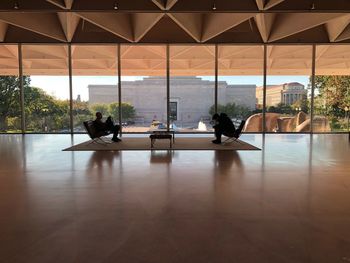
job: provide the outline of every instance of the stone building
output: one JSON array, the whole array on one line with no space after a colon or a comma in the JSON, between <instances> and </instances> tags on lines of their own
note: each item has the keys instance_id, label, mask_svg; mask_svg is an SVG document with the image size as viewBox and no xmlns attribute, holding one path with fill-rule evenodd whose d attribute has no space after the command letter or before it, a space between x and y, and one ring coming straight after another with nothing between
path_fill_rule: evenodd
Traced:
<instances>
[{"instance_id":1,"label":"stone building","mask_svg":"<svg viewBox=\"0 0 350 263\"><path fill-rule=\"evenodd\" d=\"M204 80L199 77L172 77L170 80L170 114L175 123L180 126L198 123L202 119L209 119L209 109L214 103L214 92L215 82L211 80ZM137 123L147 125L154 119L162 121L166 121L166 79L163 77L145 77L144 79L132 81L122 81L122 101L127 102L135 107L137 116L135 119ZM233 102L248 108L254 111L256 100L255 93L256 85L230 85L225 81L218 81L218 103L223 105ZM118 101L118 91L116 85L89 85L89 104L102 103L110 103Z\"/></svg>"},{"instance_id":2,"label":"stone building","mask_svg":"<svg viewBox=\"0 0 350 263\"><path fill-rule=\"evenodd\" d=\"M292 83L287 83L280 85L267 85L266 94L266 106L275 106L280 103L283 103L287 105L291 105L298 101L302 100L307 98L307 91L303 85L297 82L290 82ZM263 87L257 87L256 92L257 104L262 105L263 103Z\"/></svg>"}]
</instances>

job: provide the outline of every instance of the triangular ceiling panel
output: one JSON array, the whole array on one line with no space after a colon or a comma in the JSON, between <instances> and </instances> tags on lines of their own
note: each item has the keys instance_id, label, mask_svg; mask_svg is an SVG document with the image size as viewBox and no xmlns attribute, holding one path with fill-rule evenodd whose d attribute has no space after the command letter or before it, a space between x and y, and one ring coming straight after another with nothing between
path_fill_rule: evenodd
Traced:
<instances>
[{"instance_id":1,"label":"triangular ceiling panel","mask_svg":"<svg viewBox=\"0 0 350 263\"><path fill-rule=\"evenodd\" d=\"M274 42L277 43L311 43L320 42L320 43L329 41L328 34L323 24L319 26L315 27L301 32L282 39Z\"/></svg>"},{"instance_id":2,"label":"triangular ceiling panel","mask_svg":"<svg viewBox=\"0 0 350 263\"><path fill-rule=\"evenodd\" d=\"M273 27L269 36L268 42L272 42L277 41L283 39L301 32L304 32L309 29L317 27L326 23L339 16L339 14L328 13L318 14L314 13L306 15L302 13L289 13L285 14L278 14L275 20L274 19ZM317 35L313 37L317 37Z\"/></svg>"},{"instance_id":3,"label":"triangular ceiling panel","mask_svg":"<svg viewBox=\"0 0 350 263\"><path fill-rule=\"evenodd\" d=\"M65 42L66 38L61 26L61 24L56 13L50 12L51 13L29 12L22 13L12 12L0 12L0 21L2 21L15 26L18 27L35 32L44 36L61 41Z\"/></svg>"},{"instance_id":4,"label":"triangular ceiling panel","mask_svg":"<svg viewBox=\"0 0 350 263\"><path fill-rule=\"evenodd\" d=\"M253 19L244 22L235 27L232 28L209 40L208 43L260 43L263 41L262 40L256 25Z\"/></svg>"},{"instance_id":5,"label":"triangular ceiling panel","mask_svg":"<svg viewBox=\"0 0 350 263\"><path fill-rule=\"evenodd\" d=\"M146 43L170 43L174 42L179 43L192 43L196 41L174 22L171 18L167 16L163 16L148 32L140 41Z\"/></svg>"},{"instance_id":6,"label":"triangular ceiling panel","mask_svg":"<svg viewBox=\"0 0 350 263\"><path fill-rule=\"evenodd\" d=\"M337 42L349 42L350 40L350 24L348 24L347 27L346 26L344 30L336 39Z\"/></svg>"},{"instance_id":7,"label":"triangular ceiling panel","mask_svg":"<svg viewBox=\"0 0 350 263\"><path fill-rule=\"evenodd\" d=\"M44 43L59 43L60 41L42 35L22 28L9 25L7 29L6 35L5 38L5 42L14 43L20 38L22 43L37 43L35 42Z\"/></svg>"},{"instance_id":8,"label":"triangular ceiling panel","mask_svg":"<svg viewBox=\"0 0 350 263\"><path fill-rule=\"evenodd\" d=\"M123 43L128 42L128 41L109 32L89 22L82 19L79 23L74 34L72 41L74 43L96 43L100 42L105 43Z\"/></svg>"},{"instance_id":9,"label":"triangular ceiling panel","mask_svg":"<svg viewBox=\"0 0 350 263\"><path fill-rule=\"evenodd\" d=\"M131 15L126 13L117 13L107 12L102 15L97 12L80 12L76 14L83 19L119 37L123 38L128 41L132 42L134 40L133 33Z\"/></svg>"}]
</instances>

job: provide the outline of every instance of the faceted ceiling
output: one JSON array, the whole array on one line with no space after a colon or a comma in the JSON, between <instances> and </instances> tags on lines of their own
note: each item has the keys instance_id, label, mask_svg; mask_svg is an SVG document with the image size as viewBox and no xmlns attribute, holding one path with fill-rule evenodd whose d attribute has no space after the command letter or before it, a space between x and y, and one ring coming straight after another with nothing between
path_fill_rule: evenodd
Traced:
<instances>
[{"instance_id":1,"label":"faceted ceiling","mask_svg":"<svg viewBox=\"0 0 350 263\"><path fill-rule=\"evenodd\" d=\"M196 0L55 0L0 0L0 41L7 43L39 43L61 42L84 43L334 43L350 42L350 0Z\"/></svg>"},{"instance_id":2,"label":"faceted ceiling","mask_svg":"<svg viewBox=\"0 0 350 263\"><path fill-rule=\"evenodd\" d=\"M325 74L350 75L350 45L345 44L350 42L350 0L162 0L0 0L0 6L0 55L0 75L18 74L19 56L17 43L23 43L22 50L23 74L42 75L69 75L68 46L64 43L72 43L72 69L74 75L115 75L118 69L117 46L113 43L121 43L121 74L133 76L166 76L166 47L163 43L170 43L170 75L175 76L215 76L215 43L221 44L218 48L218 75L263 75L264 42L269 44L267 48L267 75L311 75L312 59L312 44L316 44L316 74L320 75ZM139 43L143 45L133 45Z\"/></svg>"}]
</instances>

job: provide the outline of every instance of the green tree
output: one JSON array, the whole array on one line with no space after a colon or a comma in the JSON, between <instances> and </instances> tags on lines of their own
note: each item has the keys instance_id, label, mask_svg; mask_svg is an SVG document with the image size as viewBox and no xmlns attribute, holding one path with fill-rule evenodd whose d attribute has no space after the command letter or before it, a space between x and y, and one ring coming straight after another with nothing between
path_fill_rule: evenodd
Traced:
<instances>
[{"instance_id":1,"label":"green tree","mask_svg":"<svg viewBox=\"0 0 350 263\"><path fill-rule=\"evenodd\" d=\"M94 105L93 103L90 107L91 113L92 111L94 115L97 112L101 112L103 116L106 116L110 114L109 111L108 104L96 103Z\"/></svg>"},{"instance_id":2,"label":"green tree","mask_svg":"<svg viewBox=\"0 0 350 263\"><path fill-rule=\"evenodd\" d=\"M316 95L314 101L314 113L320 115L327 116L327 119L330 120L330 125L332 130L347 130L346 112L345 107L350 107L350 76L344 75L324 75L320 76L315 76L315 93Z\"/></svg>"},{"instance_id":3,"label":"green tree","mask_svg":"<svg viewBox=\"0 0 350 263\"><path fill-rule=\"evenodd\" d=\"M42 132L50 131L54 131L69 127L69 122L67 123L66 116L69 116L69 101L64 101L58 100L53 97L49 95L43 90L36 87L26 86L24 89L25 104L26 128L29 131Z\"/></svg>"},{"instance_id":4,"label":"green tree","mask_svg":"<svg viewBox=\"0 0 350 263\"><path fill-rule=\"evenodd\" d=\"M291 106L294 111L297 112L297 108L298 110L300 107L300 111L305 112L303 113L308 113L309 111L310 106L310 102L305 98L306 99L299 100L297 101L293 104Z\"/></svg>"},{"instance_id":5,"label":"green tree","mask_svg":"<svg viewBox=\"0 0 350 263\"><path fill-rule=\"evenodd\" d=\"M73 100L73 107L72 111L73 117L74 128L79 131L83 131L84 130L83 126L83 122L91 119L95 117L93 112L90 110L88 102L84 101Z\"/></svg>"},{"instance_id":6,"label":"green tree","mask_svg":"<svg viewBox=\"0 0 350 263\"><path fill-rule=\"evenodd\" d=\"M225 106L221 104L218 104L217 107L217 112L215 112L215 105L212 105L209 109L209 113L211 116L215 114L215 113L219 113L227 111L226 110Z\"/></svg>"},{"instance_id":7,"label":"green tree","mask_svg":"<svg viewBox=\"0 0 350 263\"><path fill-rule=\"evenodd\" d=\"M334 75L324 75L322 76L315 76L315 87L318 94L315 99L315 107L316 111L325 113L332 116L341 117L345 114L344 108L350 106L350 76Z\"/></svg>"},{"instance_id":8,"label":"green tree","mask_svg":"<svg viewBox=\"0 0 350 263\"><path fill-rule=\"evenodd\" d=\"M293 114L294 110L292 107L292 106L284 104L285 103L279 103L275 106L270 106L267 108L267 112L275 113L286 114Z\"/></svg>"},{"instance_id":9,"label":"green tree","mask_svg":"<svg viewBox=\"0 0 350 263\"><path fill-rule=\"evenodd\" d=\"M8 127L8 118L12 117L14 118L20 116L20 93L19 86L20 80L18 76L0 76L0 131L7 131ZM30 84L30 78L25 76L23 78L23 86L27 88ZM18 129L21 127L17 127Z\"/></svg>"},{"instance_id":10,"label":"green tree","mask_svg":"<svg viewBox=\"0 0 350 263\"><path fill-rule=\"evenodd\" d=\"M245 119L251 115L252 113L252 111L247 107L239 105L236 105L236 104L232 102L233 103L228 103L225 105L218 104L217 109L217 113L225 113L231 118L240 118ZM212 105L209 110L209 114L212 115L215 113L215 107L216 106Z\"/></svg>"},{"instance_id":11,"label":"green tree","mask_svg":"<svg viewBox=\"0 0 350 263\"><path fill-rule=\"evenodd\" d=\"M123 121L127 121L132 120L135 116L136 112L134 107L131 104L127 103L121 103L121 109L122 117ZM114 120L119 120L119 103L111 103L108 107L109 112L111 116L112 116Z\"/></svg>"}]
</instances>

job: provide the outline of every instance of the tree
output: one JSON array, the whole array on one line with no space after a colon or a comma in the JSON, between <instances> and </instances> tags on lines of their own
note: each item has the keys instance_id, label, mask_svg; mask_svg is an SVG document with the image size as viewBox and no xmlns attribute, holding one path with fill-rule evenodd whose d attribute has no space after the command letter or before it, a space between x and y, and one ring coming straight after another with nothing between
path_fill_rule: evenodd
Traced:
<instances>
[{"instance_id":1,"label":"tree","mask_svg":"<svg viewBox=\"0 0 350 263\"><path fill-rule=\"evenodd\" d=\"M80 131L84 130L83 126L83 122L88 120L95 117L94 116L94 115L89 108L88 102L85 101L73 100L73 107L72 111L74 122L73 120L74 125L74 129Z\"/></svg>"},{"instance_id":2,"label":"tree","mask_svg":"<svg viewBox=\"0 0 350 263\"><path fill-rule=\"evenodd\" d=\"M226 110L226 109L224 105L218 104L217 107L217 112L215 112L215 105L212 105L209 110L209 113L211 116L215 114L215 113L219 113L227 111Z\"/></svg>"},{"instance_id":3,"label":"tree","mask_svg":"<svg viewBox=\"0 0 350 263\"><path fill-rule=\"evenodd\" d=\"M108 104L96 103L97 104L92 104L90 107L91 111L95 114L97 112L101 112L103 116L109 115L109 111Z\"/></svg>"},{"instance_id":4,"label":"tree","mask_svg":"<svg viewBox=\"0 0 350 263\"><path fill-rule=\"evenodd\" d=\"M7 119L10 117L15 117L20 116L20 90L19 88L20 80L18 76L0 76L0 131L7 131ZM23 76L23 83L24 89L30 85L30 78L26 76Z\"/></svg>"},{"instance_id":5,"label":"tree","mask_svg":"<svg viewBox=\"0 0 350 263\"><path fill-rule=\"evenodd\" d=\"M69 102L67 101L58 100L53 97L49 95L43 90L37 87L26 86L24 89L25 105L26 129L30 131L45 131L57 130L69 127L69 122L65 116L69 116Z\"/></svg>"},{"instance_id":6,"label":"tree","mask_svg":"<svg viewBox=\"0 0 350 263\"><path fill-rule=\"evenodd\" d=\"M289 105L287 105L283 103L279 103L275 106L271 106L267 108L267 112L275 113L286 114L293 114L293 108Z\"/></svg>"},{"instance_id":7,"label":"tree","mask_svg":"<svg viewBox=\"0 0 350 263\"><path fill-rule=\"evenodd\" d=\"M215 105L211 105L209 109L209 114L212 116L216 113L225 112L226 109L224 105L220 104L218 104L217 111L218 112L215 112Z\"/></svg>"},{"instance_id":8,"label":"tree","mask_svg":"<svg viewBox=\"0 0 350 263\"><path fill-rule=\"evenodd\" d=\"M293 105L292 103L292 109L295 111L297 111L297 109L301 109L299 110L305 113L308 113L309 111L310 105L309 107L309 102L306 98L304 99L296 101Z\"/></svg>"},{"instance_id":9,"label":"tree","mask_svg":"<svg viewBox=\"0 0 350 263\"><path fill-rule=\"evenodd\" d=\"M334 75L326 75L322 76L315 76L315 87L319 94L315 98L315 108L317 107L316 111L325 113L329 115L339 117L344 116L345 113L344 108L350 106L350 76Z\"/></svg>"},{"instance_id":10,"label":"tree","mask_svg":"<svg viewBox=\"0 0 350 263\"><path fill-rule=\"evenodd\" d=\"M131 104L127 103L121 103L121 110L123 121L128 121L134 118L135 116L135 109ZM112 116L114 120L119 120L119 103L111 103L108 107L109 112L111 116Z\"/></svg>"},{"instance_id":11,"label":"tree","mask_svg":"<svg viewBox=\"0 0 350 263\"><path fill-rule=\"evenodd\" d=\"M325 75L321 76L315 76L315 84L316 94L314 101L314 110L315 114L325 115L330 121L330 125L333 131L335 129L343 130L347 129L347 123L345 119L346 115L345 107L350 107L350 76L336 75Z\"/></svg>"},{"instance_id":12,"label":"tree","mask_svg":"<svg viewBox=\"0 0 350 263\"><path fill-rule=\"evenodd\" d=\"M245 119L250 116L252 112L249 108L245 106L237 105L236 104L232 102L233 103L228 103L225 105L218 104L217 109L217 113L225 113L231 118L240 118ZM212 105L209 110L209 114L212 115L215 113L215 107L216 106Z\"/></svg>"}]
</instances>

